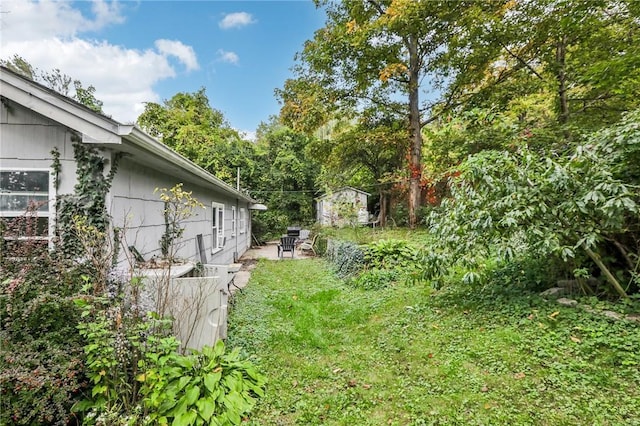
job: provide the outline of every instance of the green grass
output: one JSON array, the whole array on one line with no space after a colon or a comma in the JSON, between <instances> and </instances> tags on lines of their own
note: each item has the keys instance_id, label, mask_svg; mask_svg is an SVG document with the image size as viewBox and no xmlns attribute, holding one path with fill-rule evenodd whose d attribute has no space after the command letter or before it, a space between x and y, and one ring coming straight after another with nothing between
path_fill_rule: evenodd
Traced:
<instances>
[{"instance_id":1,"label":"green grass","mask_svg":"<svg viewBox=\"0 0 640 426\"><path fill-rule=\"evenodd\" d=\"M322 259L292 261L260 261L243 293L237 296L230 314L229 345L242 347L244 352L252 356L269 380L267 393L245 424L254 425L640 425L640 328L637 324L612 321L599 316L545 302L537 296L499 284L474 290L455 284L437 292L426 284L414 286L399 284L383 290L369 291L353 288L336 278Z\"/></svg>"}]
</instances>

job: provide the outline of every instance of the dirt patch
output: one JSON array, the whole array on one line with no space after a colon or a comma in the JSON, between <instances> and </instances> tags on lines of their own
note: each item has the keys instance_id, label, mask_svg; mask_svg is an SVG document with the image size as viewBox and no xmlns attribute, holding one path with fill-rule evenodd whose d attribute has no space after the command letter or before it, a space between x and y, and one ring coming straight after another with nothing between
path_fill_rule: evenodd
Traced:
<instances>
[{"instance_id":1,"label":"dirt patch","mask_svg":"<svg viewBox=\"0 0 640 426\"><path fill-rule=\"evenodd\" d=\"M255 269L256 266L258 262L258 260L249 258L250 259L240 259L240 262L242 265L240 269L241 270L249 271Z\"/></svg>"}]
</instances>

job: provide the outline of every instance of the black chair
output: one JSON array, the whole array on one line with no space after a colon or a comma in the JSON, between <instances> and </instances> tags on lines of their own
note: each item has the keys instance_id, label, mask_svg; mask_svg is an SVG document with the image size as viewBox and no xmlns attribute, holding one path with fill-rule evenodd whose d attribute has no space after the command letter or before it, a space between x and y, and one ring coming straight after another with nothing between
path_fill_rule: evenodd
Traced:
<instances>
[{"instance_id":1,"label":"black chair","mask_svg":"<svg viewBox=\"0 0 640 426\"><path fill-rule=\"evenodd\" d=\"M278 258L282 258L285 252L291 252L291 256L293 259L294 255L296 238L295 236L284 236L280 238L280 242L278 245Z\"/></svg>"}]
</instances>

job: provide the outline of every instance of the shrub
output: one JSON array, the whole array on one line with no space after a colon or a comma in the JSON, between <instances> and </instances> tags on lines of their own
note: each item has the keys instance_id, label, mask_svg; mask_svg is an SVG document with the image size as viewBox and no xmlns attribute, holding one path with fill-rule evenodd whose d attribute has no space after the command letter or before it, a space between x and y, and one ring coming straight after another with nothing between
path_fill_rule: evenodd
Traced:
<instances>
[{"instance_id":1,"label":"shrub","mask_svg":"<svg viewBox=\"0 0 640 426\"><path fill-rule=\"evenodd\" d=\"M78 326L80 333L85 339L86 371L92 387L83 400L74 406L74 411L83 414L83 424L135 425L140 424L239 424L241 418L253 408L256 396L262 396L265 380L249 361L241 360L237 350L226 354L223 342L219 341L214 348L207 347L184 356L178 353L179 341L171 335L172 321L151 313L144 316L138 312L135 301L127 300L122 292L107 291L108 296L86 296L75 301L82 308L84 321Z\"/></svg>"},{"instance_id":2,"label":"shrub","mask_svg":"<svg viewBox=\"0 0 640 426\"><path fill-rule=\"evenodd\" d=\"M251 362L240 359L239 349L225 354L225 344L220 339L214 347L205 347L200 351L194 351L188 355L179 355L173 352L156 359L148 359L153 365L146 373L139 375L137 379L144 384L141 393L145 395L144 402L150 413L148 420L155 424L168 424L171 420L173 424L186 425L227 424L237 425L242 422L242 418L254 407L257 397L263 396L266 380L255 368Z\"/></svg>"},{"instance_id":3,"label":"shrub","mask_svg":"<svg viewBox=\"0 0 640 426\"><path fill-rule=\"evenodd\" d=\"M381 269L374 268L364 271L356 277L350 280L349 282L352 286L366 290L380 290L389 287L397 280L400 275L398 271Z\"/></svg>"},{"instance_id":4,"label":"shrub","mask_svg":"<svg viewBox=\"0 0 640 426\"><path fill-rule=\"evenodd\" d=\"M75 328L80 313L72 301L82 285L80 275L88 270L83 266L71 265L36 244L31 249L28 244L21 246L20 258L1 258L0 270L4 278L0 285L0 307L2 354L0 358L0 424L66 424L71 418L71 406L76 402L87 383L83 372L82 341Z\"/></svg>"},{"instance_id":5,"label":"shrub","mask_svg":"<svg viewBox=\"0 0 640 426\"><path fill-rule=\"evenodd\" d=\"M344 278L355 275L358 272L363 269L365 262L365 257L363 249L358 245L352 242L336 240L329 240L327 246L326 257L333 265L339 277Z\"/></svg>"}]
</instances>

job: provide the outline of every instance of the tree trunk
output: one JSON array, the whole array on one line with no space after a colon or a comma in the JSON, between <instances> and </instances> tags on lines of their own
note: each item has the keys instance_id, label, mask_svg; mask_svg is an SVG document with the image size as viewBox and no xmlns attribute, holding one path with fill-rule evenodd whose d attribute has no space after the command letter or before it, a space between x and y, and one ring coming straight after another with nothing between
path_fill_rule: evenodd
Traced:
<instances>
[{"instance_id":1,"label":"tree trunk","mask_svg":"<svg viewBox=\"0 0 640 426\"><path fill-rule=\"evenodd\" d=\"M558 119L560 124L563 128L563 133L565 140L569 140L571 136L569 131L566 127L569 120L569 113L567 89L566 66L566 51L567 37L563 35L561 39L557 44L556 49L556 59L557 73L556 75L558 87L559 115Z\"/></svg>"},{"instance_id":2,"label":"tree trunk","mask_svg":"<svg viewBox=\"0 0 640 426\"><path fill-rule=\"evenodd\" d=\"M385 190L381 190L379 191L380 203L380 209L378 217L379 221L379 226L385 226L386 224L388 205L388 195Z\"/></svg>"},{"instance_id":3,"label":"tree trunk","mask_svg":"<svg viewBox=\"0 0 640 426\"><path fill-rule=\"evenodd\" d=\"M620 297L625 298L625 299L629 297L624 289L602 261L597 253L594 252L585 245L583 244L584 249L588 255L600 269L605 276L607 280Z\"/></svg>"},{"instance_id":4,"label":"tree trunk","mask_svg":"<svg viewBox=\"0 0 640 426\"><path fill-rule=\"evenodd\" d=\"M412 230L417 226L417 211L420 206L421 194L421 187L422 167L421 160L422 140L420 120L419 101L419 69L418 46L417 38L411 34L408 39L409 63L409 121L411 144L410 143L409 164L410 177L409 186L409 225Z\"/></svg>"}]
</instances>

